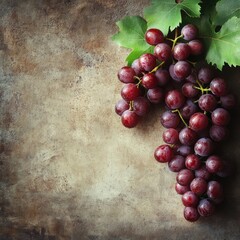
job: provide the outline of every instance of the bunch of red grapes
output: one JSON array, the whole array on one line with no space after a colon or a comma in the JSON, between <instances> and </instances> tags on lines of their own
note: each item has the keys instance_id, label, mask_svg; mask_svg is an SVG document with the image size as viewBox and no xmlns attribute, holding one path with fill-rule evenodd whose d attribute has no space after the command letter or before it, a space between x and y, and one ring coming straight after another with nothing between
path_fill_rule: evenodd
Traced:
<instances>
[{"instance_id":1,"label":"bunch of red grapes","mask_svg":"<svg viewBox=\"0 0 240 240\"><path fill-rule=\"evenodd\" d=\"M184 216L187 221L194 222L201 216L205 217L213 214L216 205L223 201L223 189L220 178L227 177L231 171L230 164L216 154L218 144L227 138L228 134L227 126L230 121L230 111L235 105L235 97L229 93L225 80L216 76L215 71L212 67L201 63L205 51L202 43L198 38L198 30L196 26L189 24L183 27L179 35L176 29L174 39L165 37L159 29L149 29L145 35L146 42L154 47L154 54L145 53L133 62L131 66L126 66L120 69L118 73L119 80L124 83L121 93L122 98L115 106L116 113L121 116L122 124L126 127L131 128L137 125L140 118L147 114L152 104L165 103L166 110L161 117L161 123L166 129L163 134L164 145L158 146L154 153L155 158L158 162L167 163L170 171L177 173L175 189L177 193L182 195L182 202L184 206Z\"/></svg>"}]
</instances>

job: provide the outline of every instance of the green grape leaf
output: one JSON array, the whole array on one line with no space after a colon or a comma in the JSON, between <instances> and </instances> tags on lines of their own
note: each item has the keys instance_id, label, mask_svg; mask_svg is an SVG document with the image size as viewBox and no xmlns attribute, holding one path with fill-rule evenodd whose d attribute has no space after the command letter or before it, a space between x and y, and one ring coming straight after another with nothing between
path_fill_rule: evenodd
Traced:
<instances>
[{"instance_id":1,"label":"green grape leaf","mask_svg":"<svg viewBox=\"0 0 240 240\"><path fill-rule=\"evenodd\" d=\"M113 35L112 40L118 44L119 45L126 48L132 49L132 51L129 55L126 60L127 61L129 65L136 59L142 55L145 52L151 49L151 47L145 40L145 33L147 29L147 23L142 17L138 16L128 16L116 23L119 28L119 32L117 34Z\"/></svg>"},{"instance_id":2,"label":"green grape leaf","mask_svg":"<svg viewBox=\"0 0 240 240\"><path fill-rule=\"evenodd\" d=\"M201 0L183 0L182 2L178 3L177 4L175 0L152 0L150 6L146 8L144 12L144 16L148 23L148 28L157 28L161 30L166 36L169 31L169 27L172 32L176 27L178 27L179 25L182 21L181 11L184 11L188 16L193 17L200 17L200 6Z\"/></svg>"},{"instance_id":3,"label":"green grape leaf","mask_svg":"<svg viewBox=\"0 0 240 240\"><path fill-rule=\"evenodd\" d=\"M216 5L216 11L217 13L214 19L213 18L213 23L216 25L220 25L224 24L227 20L235 16L239 18L240 16L240 1L238 0L220 0Z\"/></svg>"},{"instance_id":4,"label":"green grape leaf","mask_svg":"<svg viewBox=\"0 0 240 240\"><path fill-rule=\"evenodd\" d=\"M233 17L223 24L219 32L215 32L215 28L210 23L209 19L206 17L201 19L201 23L198 25L200 30L200 37L203 39L207 49L206 60L210 63L215 64L221 70L225 63L231 66L235 66L240 65L240 50L239 46L240 38L240 18Z\"/></svg>"}]
</instances>

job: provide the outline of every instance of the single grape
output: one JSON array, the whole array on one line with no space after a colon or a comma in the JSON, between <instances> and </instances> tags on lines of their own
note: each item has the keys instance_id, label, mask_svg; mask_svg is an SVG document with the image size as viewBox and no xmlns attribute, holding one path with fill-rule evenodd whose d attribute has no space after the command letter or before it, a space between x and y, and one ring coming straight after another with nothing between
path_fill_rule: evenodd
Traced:
<instances>
[{"instance_id":1,"label":"single grape","mask_svg":"<svg viewBox=\"0 0 240 240\"><path fill-rule=\"evenodd\" d=\"M210 216L214 213L215 209L215 205L207 199L202 199L199 203L198 207L198 211L201 216L206 217Z\"/></svg>"},{"instance_id":2,"label":"single grape","mask_svg":"<svg viewBox=\"0 0 240 240\"><path fill-rule=\"evenodd\" d=\"M183 43L179 43L174 47L173 52L173 56L176 60L180 61L181 60L185 60L189 57L191 49L190 48L188 45L189 44Z\"/></svg>"},{"instance_id":3,"label":"single grape","mask_svg":"<svg viewBox=\"0 0 240 240\"><path fill-rule=\"evenodd\" d=\"M122 68L121 68L118 73L118 78L121 82L126 83L134 83L135 81L134 76L135 78L136 74L133 68L126 66Z\"/></svg>"},{"instance_id":4,"label":"single grape","mask_svg":"<svg viewBox=\"0 0 240 240\"><path fill-rule=\"evenodd\" d=\"M172 90L168 91L165 97L165 102L167 106L171 109L176 109L180 108L184 105L185 101L185 97L183 95L180 90L174 89L176 90Z\"/></svg>"},{"instance_id":5,"label":"single grape","mask_svg":"<svg viewBox=\"0 0 240 240\"><path fill-rule=\"evenodd\" d=\"M182 28L181 33L182 34L184 39L188 41L195 39L196 39L196 38L198 34L198 30L196 26L192 24L188 24L186 25Z\"/></svg>"},{"instance_id":6,"label":"single grape","mask_svg":"<svg viewBox=\"0 0 240 240\"><path fill-rule=\"evenodd\" d=\"M230 94L220 97L221 106L226 109L229 110L235 107L236 103L236 100L233 94Z\"/></svg>"},{"instance_id":7,"label":"single grape","mask_svg":"<svg viewBox=\"0 0 240 240\"><path fill-rule=\"evenodd\" d=\"M208 184L207 190L207 194L209 198L214 199L221 199L223 196L223 190L222 186L219 182L215 181L210 181Z\"/></svg>"},{"instance_id":8,"label":"single grape","mask_svg":"<svg viewBox=\"0 0 240 240\"><path fill-rule=\"evenodd\" d=\"M177 82L182 82L184 79L179 78L175 75L174 70L174 66L175 66L174 64L170 65L169 70L169 71L171 78Z\"/></svg>"},{"instance_id":9,"label":"single grape","mask_svg":"<svg viewBox=\"0 0 240 240\"><path fill-rule=\"evenodd\" d=\"M137 125L139 121L139 117L138 116L135 112L129 110L125 110L127 111L124 111L121 117L122 124L126 127L128 128L132 128L136 126Z\"/></svg>"},{"instance_id":10,"label":"single grape","mask_svg":"<svg viewBox=\"0 0 240 240\"><path fill-rule=\"evenodd\" d=\"M191 83L196 84L197 77L196 72L197 71L193 68L191 73L187 78L186 76L186 81Z\"/></svg>"},{"instance_id":11,"label":"single grape","mask_svg":"<svg viewBox=\"0 0 240 240\"><path fill-rule=\"evenodd\" d=\"M150 89L147 92L147 97L151 103L155 103L156 104L162 102L164 99L164 93L162 89L158 87Z\"/></svg>"},{"instance_id":12,"label":"single grape","mask_svg":"<svg viewBox=\"0 0 240 240\"><path fill-rule=\"evenodd\" d=\"M196 112L198 113L194 113L190 118L189 123L190 128L194 130L195 131L200 131L206 129L208 126L208 121L209 123L208 117L204 114L200 112Z\"/></svg>"},{"instance_id":13,"label":"single grape","mask_svg":"<svg viewBox=\"0 0 240 240\"><path fill-rule=\"evenodd\" d=\"M175 189L178 194L182 195L187 192L190 191L190 187L188 186L183 186L178 183L175 184Z\"/></svg>"},{"instance_id":14,"label":"single grape","mask_svg":"<svg viewBox=\"0 0 240 240\"><path fill-rule=\"evenodd\" d=\"M192 70L191 66L188 62L184 61L178 61L174 66L174 73L176 76L178 78L182 80L186 78L190 75Z\"/></svg>"},{"instance_id":15,"label":"single grape","mask_svg":"<svg viewBox=\"0 0 240 240\"><path fill-rule=\"evenodd\" d=\"M168 163L168 168L169 166L170 171L174 172L178 172L183 169L185 168L185 158L183 156L179 155L175 155Z\"/></svg>"},{"instance_id":16,"label":"single grape","mask_svg":"<svg viewBox=\"0 0 240 240\"><path fill-rule=\"evenodd\" d=\"M194 104L191 100L187 100L186 102L180 110L180 112L183 118L188 120L188 118L189 120L191 116L199 110L196 104Z\"/></svg>"},{"instance_id":17,"label":"single grape","mask_svg":"<svg viewBox=\"0 0 240 240\"><path fill-rule=\"evenodd\" d=\"M179 124L181 120L178 114L177 113L173 113L170 111L166 111L162 114L161 119L161 124L166 128L177 128L177 127Z\"/></svg>"},{"instance_id":18,"label":"single grape","mask_svg":"<svg viewBox=\"0 0 240 240\"><path fill-rule=\"evenodd\" d=\"M147 89L151 89L157 87L158 84L157 79L154 73L149 73L145 74L142 78L142 82L141 82L144 88L145 87Z\"/></svg>"},{"instance_id":19,"label":"single grape","mask_svg":"<svg viewBox=\"0 0 240 240\"><path fill-rule=\"evenodd\" d=\"M180 155L185 157L193 153L193 148L190 146L184 145L179 146L176 150L176 153Z\"/></svg>"},{"instance_id":20,"label":"single grape","mask_svg":"<svg viewBox=\"0 0 240 240\"><path fill-rule=\"evenodd\" d=\"M210 88L213 94L220 97L223 96L227 95L228 91L227 85L224 79L220 78L215 78L211 81L210 86Z\"/></svg>"},{"instance_id":21,"label":"single grape","mask_svg":"<svg viewBox=\"0 0 240 240\"><path fill-rule=\"evenodd\" d=\"M152 70L156 67L156 57L153 55L149 53L145 53L147 54L143 54L139 59L141 67L145 70L144 71L150 72Z\"/></svg>"},{"instance_id":22,"label":"single grape","mask_svg":"<svg viewBox=\"0 0 240 240\"><path fill-rule=\"evenodd\" d=\"M185 162L185 166L189 169L191 170L195 170L199 169L201 165L201 161L199 157L197 155L193 154L189 154L186 158Z\"/></svg>"},{"instance_id":23,"label":"single grape","mask_svg":"<svg viewBox=\"0 0 240 240\"><path fill-rule=\"evenodd\" d=\"M223 108L218 108L216 109L212 112L211 117L213 124L220 126L224 126L228 125L228 124L230 121L230 115L228 111Z\"/></svg>"},{"instance_id":24,"label":"single grape","mask_svg":"<svg viewBox=\"0 0 240 240\"><path fill-rule=\"evenodd\" d=\"M195 144L197 140L198 136L196 132L189 128L186 127L182 129L179 134L179 138L180 142L184 145L186 145L190 146Z\"/></svg>"},{"instance_id":25,"label":"single grape","mask_svg":"<svg viewBox=\"0 0 240 240\"><path fill-rule=\"evenodd\" d=\"M209 157L208 157L206 161L206 169L211 173L216 173L222 171L223 167L224 167L223 162L220 157L216 156L217 155L213 155Z\"/></svg>"},{"instance_id":26,"label":"single grape","mask_svg":"<svg viewBox=\"0 0 240 240\"><path fill-rule=\"evenodd\" d=\"M190 186L191 191L197 195L200 196L206 192L208 187L208 185L206 181L207 180L205 180L202 178L196 177L198 178L194 178L191 183Z\"/></svg>"},{"instance_id":27,"label":"single grape","mask_svg":"<svg viewBox=\"0 0 240 240\"><path fill-rule=\"evenodd\" d=\"M199 70L198 74L198 78L201 82L206 84L211 82L211 79L212 81L214 75L212 69L208 67L203 67Z\"/></svg>"},{"instance_id":28,"label":"single grape","mask_svg":"<svg viewBox=\"0 0 240 240\"><path fill-rule=\"evenodd\" d=\"M189 42L188 45L190 48L190 53L193 55L198 56L202 54L204 50L204 48L202 42L198 40L193 40Z\"/></svg>"},{"instance_id":29,"label":"single grape","mask_svg":"<svg viewBox=\"0 0 240 240\"><path fill-rule=\"evenodd\" d=\"M131 66L132 68L135 72L137 76L140 76L144 70L141 65L140 62L140 61L141 60L138 59L134 60Z\"/></svg>"},{"instance_id":30,"label":"single grape","mask_svg":"<svg viewBox=\"0 0 240 240\"><path fill-rule=\"evenodd\" d=\"M215 97L211 94L203 94L199 99L198 104L200 108L204 111L212 111L216 108L217 104L217 101Z\"/></svg>"},{"instance_id":31,"label":"single grape","mask_svg":"<svg viewBox=\"0 0 240 240\"><path fill-rule=\"evenodd\" d=\"M147 32L145 34L145 39L147 43L154 46L158 44L163 42L164 40L164 36L162 32L158 29L155 29L154 28L147 30Z\"/></svg>"},{"instance_id":32,"label":"single grape","mask_svg":"<svg viewBox=\"0 0 240 240\"><path fill-rule=\"evenodd\" d=\"M163 163L168 162L172 159L174 155L173 150L169 145L162 145L158 147L157 147L154 153L154 156L157 161Z\"/></svg>"},{"instance_id":33,"label":"single grape","mask_svg":"<svg viewBox=\"0 0 240 240\"><path fill-rule=\"evenodd\" d=\"M168 71L164 69L158 69L155 73L155 75L157 79L158 85L160 86L164 86L168 83L170 79L170 75Z\"/></svg>"},{"instance_id":34,"label":"single grape","mask_svg":"<svg viewBox=\"0 0 240 240\"><path fill-rule=\"evenodd\" d=\"M191 191L189 191L185 193L182 196L182 202L184 206L189 207L196 207L198 205L199 201L199 199L197 195Z\"/></svg>"},{"instance_id":35,"label":"single grape","mask_svg":"<svg viewBox=\"0 0 240 240\"><path fill-rule=\"evenodd\" d=\"M141 93L139 88L134 84L133 83L129 83L127 84L122 88L121 93L122 98L127 101L131 101L136 99L136 98L140 96Z\"/></svg>"},{"instance_id":36,"label":"single grape","mask_svg":"<svg viewBox=\"0 0 240 240\"><path fill-rule=\"evenodd\" d=\"M226 139L228 135L228 129L225 127L216 125L212 125L212 126L209 131L209 134L212 140L216 142L220 142Z\"/></svg>"},{"instance_id":37,"label":"single grape","mask_svg":"<svg viewBox=\"0 0 240 240\"><path fill-rule=\"evenodd\" d=\"M199 90L194 88L196 86L192 83L189 82L185 83L182 87L182 92L185 97L190 98L196 97L199 93Z\"/></svg>"},{"instance_id":38,"label":"single grape","mask_svg":"<svg viewBox=\"0 0 240 240\"><path fill-rule=\"evenodd\" d=\"M139 97L133 101L133 109L135 113L139 116L143 116L147 114L149 112L150 108L150 102L144 97Z\"/></svg>"},{"instance_id":39,"label":"single grape","mask_svg":"<svg viewBox=\"0 0 240 240\"><path fill-rule=\"evenodd\" d=\"M115 112L120 116L121 116L123 112L129 109L129 103L124 100L125 99L121 99L116 103L115 108Z\"/></svg>"},{"instance_id":40,"label":"single grape","mask_svg":"<svg viewBox=\"0 0 240 240\"><path fill-rule=\"evenodd\" d=\"M202 165L199 169L195 170L195 177L197 177L205 179L207 181L210 179L211 175L212 174L207 171L209 170L207 170L205 165Z\"/></svg>"},{"instance_id":41,"label":"single grape","mask_svg":"<svg viewBox=\"0 0 240 240\"><path fill-rule=\"evenodd\" d=\"M194 175L192 171L188 169L183 169L179 172L178 173L176 177L177 182L181 185L185 186L189 185L194 178Z\"/></svg>"},{"instance_id":42,"label":"single grape","mask_svg":"<svg viewBox=\"0 0 240 240\"><path fill-rule=\"evenodd\" d=\"M200 216L196 208L192 207L185 207L184 210L184 217L187 221L192 222L194 222L198 220Z\"/></svg>"},{"instance_id":43,"label":"single grape","mask_svg":"<svg viewBox=\"0 0 240 240\"><path fill-rule=\"evenodd\" d=\"M197 155L201 156L205 157L203 156L208 156L212 153L214 149L214 145L211 139L207 138L200 138L196 143L194 147L194 150Z\"/></svg>"},{"instance_id":44,"label":"single grape","mask_svg":"<svg viewBox=\"0 0 240 240\"><path fill-rule=\"evenodd\" d=\"M163 139L165 143L172 144L176 144L178 142L179 138L178 139L179 134L177 130L173 128L168 128L170 129L166 129L163 133Z\"/></svg>"},{"instance_id":45,"label":"single grape","mask_svg":"<svg viewBox=\"0 0 240 240\"><path fill-rule=\"evenodd\" d=\"M171 48L168 44L164 43L160 43L156 45L154 49L154 54L158 59L158 60L162 61L166 61L171 58L172 54L172 52Z\"/></svg>"}]
</instances>

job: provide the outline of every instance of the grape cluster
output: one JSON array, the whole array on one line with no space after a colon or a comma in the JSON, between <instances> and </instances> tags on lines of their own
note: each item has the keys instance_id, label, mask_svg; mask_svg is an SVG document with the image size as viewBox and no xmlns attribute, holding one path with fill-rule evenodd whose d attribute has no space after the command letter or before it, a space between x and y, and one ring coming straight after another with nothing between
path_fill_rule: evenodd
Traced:
<instances>
[{"instance_id":1,"label":"grape cluster","mask_svg":"<svg viewBox=\"0 0 240 240\"><path fill-rule=\"evenodd\" d=\"M217 76L213 67L201 63L204 52L204 46L198 38L198 30L196 26L189 24L183 27L179 36L176 28L174 38L167 37L158 29L149 29L145 35L146 42L154 47L154 53L145 53L133 62L131 66L125 66L118 71L118 79L125 84L121 91L122 98L115 106L116 113L121 116L122 124L126 127L131 128L137 125L140 118L147 114L152 104L164 103L166 109L161 116L161 123L166 129L163 133L164 144L156 148L154 156L158 162L167 163L170 171L177 173L175 189L177 193L182 195L182 202L185 207L184 212L185 219L191 222L197 221L200 216L211 216L215 209L215 205L221 203L223 199L223 190L221 178L228 176L231 171L231 166L217 154L217 145L228 137L227 125L230 121L230 111L235 107L235 98L229 91L224 79Z\"/></svg>"}]
</instances>

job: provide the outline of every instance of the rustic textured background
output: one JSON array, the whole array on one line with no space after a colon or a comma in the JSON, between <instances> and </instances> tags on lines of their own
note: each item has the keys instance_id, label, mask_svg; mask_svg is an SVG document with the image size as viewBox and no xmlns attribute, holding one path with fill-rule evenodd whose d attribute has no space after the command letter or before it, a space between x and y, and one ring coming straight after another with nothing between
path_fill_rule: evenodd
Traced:
<instances>
[{"instance_id":1,"label":"rustic textured background","mask_svg":"<svg viewBox=\"0 0 240 240\"><path fill-rule=\"evenodd\" d=\"M194 224L183 221L181 198L174 191L175 174L169 172L166 166L157 164L152 157L153 151L161 142L161 129L159 121L160 110L156 108L150 114L137 128L129 130L122 127L118 118L114 112L114 104L119 98L120 84L116 78L116 72L124 63L127 51L116 46L109 39L117 30L114 22L126 15L140 14L149 1L145 0L120 1L107 0L0 0L0 124L1 128L0 191L0 240L79 240L83 239L96 240L157 239L233 239L240 239L240 192L239 187L240 181L239 174L226 184L227 200L224 206L211 218L201 220ZM239 121L239 113L235 114L233 124L234 130L229 142L223 146L222 153L239 168L239 139L240 129L237 125ZM237 94L240 90L239 70L228 70L227 76L232 90Z\"/></svg>"}]
</instances>

